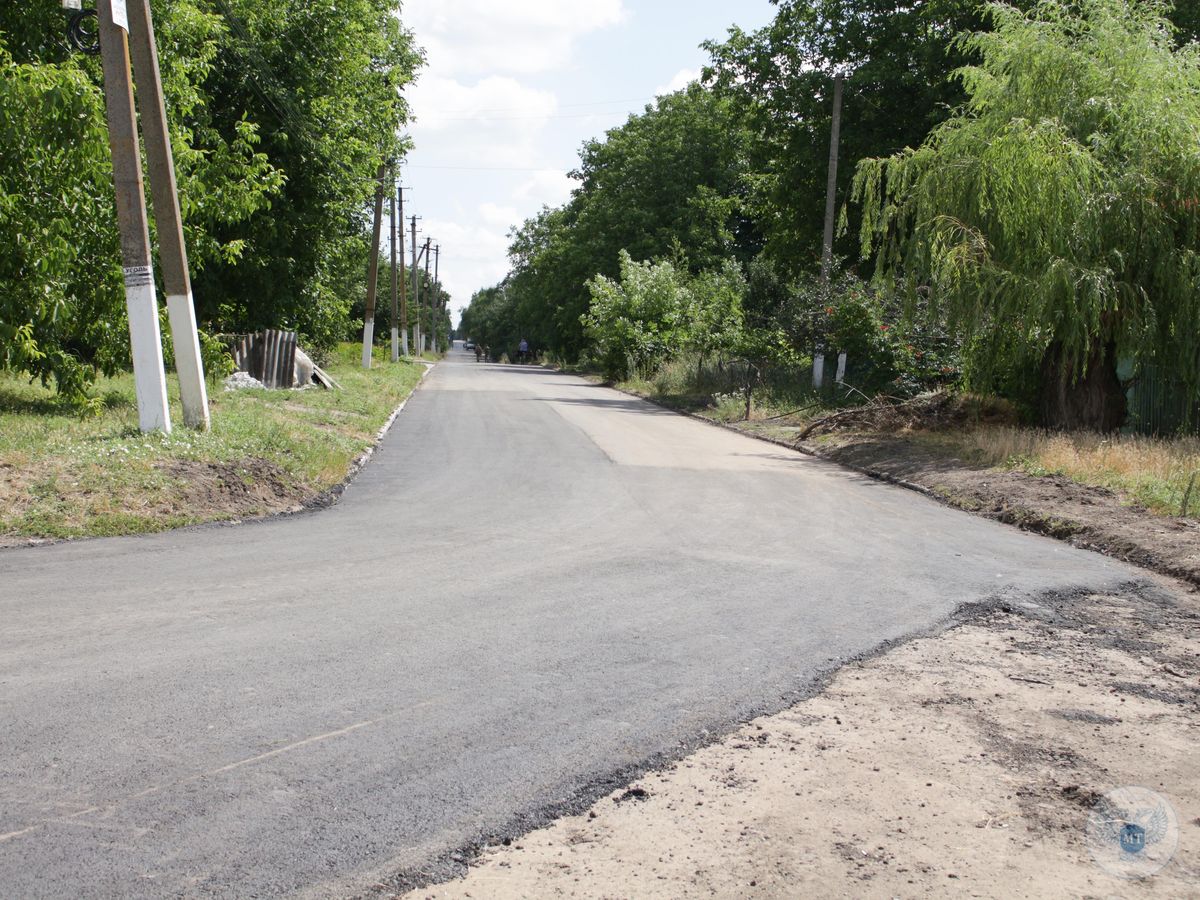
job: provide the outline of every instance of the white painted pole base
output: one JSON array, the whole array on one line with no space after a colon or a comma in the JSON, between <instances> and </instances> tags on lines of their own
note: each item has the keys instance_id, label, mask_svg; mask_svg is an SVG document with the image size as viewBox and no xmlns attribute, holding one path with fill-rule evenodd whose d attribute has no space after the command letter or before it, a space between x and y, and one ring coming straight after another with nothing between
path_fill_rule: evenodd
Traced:
<instances>
[{"instance_id":1,"label":"white painted pole base","mask_svg":"<svg viewBox=\"0 0 1200 900\"><path fill-rule=\"evenodd\" d=\"M821 388L823 384L824 366L824 354L814 354L813 363L813 386L816 388Z\"/></svg>"},{"instance_id":2,"label":"white painted pole base","mask_svg":"<svg viewBox=\"0 0 1200 900\"><path fill-rule=\"evenodd\" d=\"M401 334L402 355L405 357L409 357L409 349L408 332L406 328Z\"/></svg>"},{"instance_id":3,"label":"white painted pole base","mask_svg":"<svg viewBox=\"0 0 1200 900\"><path fill-rule=\"evenodd\" d=\"M414 330L414 343L417 354L419 357L421 354L422 342L423 340L420 327L418 324Z\"/></svg>"},{"instance_id":4,"label":"white painted pole base","mask_svg":"<svg viewBox=\"0 0 1200 900\"><path fill-rule=\"evenodd\" d=\"M392 327L391 332L391 361L396 363L399 359L399 334L398 327Z\"/></svg>"},{"instance_id":5,"label":"white painted pole base","mask_svg":"<svg viewBox=\"0 0 1200 900\"><path fill-rule=\"evenodd\" d=\"M205 378L192 296L188 295L169 295L167 301L175 358L175 365L179 381L185 426L206 432L210 427L210 416Z\"/></svg>"},{"instance_id":6,"label":"white painted pole base","mask_svg":"<svg viewBox=\"0 0 1200 900\"><path fill-rule=\"evenodd\" d=\"M364 326L362 357L362 367L370 370L372 362L372 357L374 333L374 321L365 321Z\"/></svg>"},{"instance_id":7,"label":"white painted pole base","mask_svg":"<svg viewBox=\"0 0 1200 900\"><path fill-rule=\"evenodd\" d=\"M845 380L847 361L847 354L844 352L839 353L836 374L836 384L843 384Z\"/></svg>"},{"instance_id":8,"label":"white painted pole base","mask_svg":"<svg viewBox=\"0 0 1200 900\"><path fill-rule=\"evenodd\" d=\"M125 288L140 429L142 432L161 431L169 434L171 429L158 310L151 267L124 268Z\"/></svg>"}]
</instances>

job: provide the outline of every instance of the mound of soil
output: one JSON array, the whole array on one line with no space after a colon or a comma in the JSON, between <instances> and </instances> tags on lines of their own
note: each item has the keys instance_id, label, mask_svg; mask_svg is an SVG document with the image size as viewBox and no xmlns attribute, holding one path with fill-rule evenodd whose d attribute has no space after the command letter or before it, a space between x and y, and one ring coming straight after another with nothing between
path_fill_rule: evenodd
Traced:
<instances>
[{"instance_id":1,"label":"mound of soil","mask_svg":"<svg viewBox=\"0 0 1200 900\"><path fill-rule=\"evenodd\" d=\"M258 516L290 510L304 503L310 492L284 469L266 460L248 457L231 463L220 463L189 460L176 460L160 465L161 469L180 482L180 491L173 501L179 508L204 509L207 518Z\"/></svg>"}]
</instances>

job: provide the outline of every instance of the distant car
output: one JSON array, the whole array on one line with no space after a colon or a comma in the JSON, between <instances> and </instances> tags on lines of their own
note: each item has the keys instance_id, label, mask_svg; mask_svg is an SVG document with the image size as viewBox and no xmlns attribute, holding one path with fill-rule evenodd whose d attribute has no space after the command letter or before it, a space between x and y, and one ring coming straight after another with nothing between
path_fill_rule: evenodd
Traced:
<instances>
[{"instance_id":1,"label":"distant car","mask_svg":"<svg viewBox=\"0 0 1200 900\"><path fill-rule=\"evenodd\" d=\"M463 350L474 350L475 346L475 342L470 340L464 341Z\"/></svg>"}]
</instances>

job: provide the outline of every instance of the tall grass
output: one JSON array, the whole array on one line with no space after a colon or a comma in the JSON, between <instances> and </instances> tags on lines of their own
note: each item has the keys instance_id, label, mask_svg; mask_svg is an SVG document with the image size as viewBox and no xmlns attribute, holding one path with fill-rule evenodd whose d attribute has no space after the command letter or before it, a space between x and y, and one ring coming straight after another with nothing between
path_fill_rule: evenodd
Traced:
<instances>
[{"instance_id":1,"label":"tall grass","mask_svg":"<svg viewBox=\"0 0 1200 900\"><path fill-rule=\"evenodd\" d=\"M1200 438L1184 437L1171 439L1129 435L1106 436L1093 433L1062 433L1018 427L994 426L961 431L919 435L921 441L949 446L970 462L1040 475L1059 474L1078 482L1105 487L1125 494L1153 511L1161 514L1178 515L1192 476L1200 471ZM1193 516L1200 514L1200 487L1199 483L1192 491L1189 513Z\"/></svg>"}]
</instances>

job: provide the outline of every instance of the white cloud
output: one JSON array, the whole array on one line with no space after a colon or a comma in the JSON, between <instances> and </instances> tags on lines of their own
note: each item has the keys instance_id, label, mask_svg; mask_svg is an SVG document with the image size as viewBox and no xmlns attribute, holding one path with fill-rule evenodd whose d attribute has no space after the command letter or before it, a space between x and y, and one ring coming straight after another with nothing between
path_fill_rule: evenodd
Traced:
<instances>
[{"instance_id":1,"label":"white cloud","mask_svg":"<svg viewBox=\"0 0 1200 900\"><path fill-rule=\"evenodd\" d=\"M667 84L656 88L654 92L656 96L660 96L673 93L687 87L690 83L699 79L702 73L699 69L680 69Z\"/></svg>"},{"instance_id":2,"label":"white cloud","mask_svg":"<svg viewBox=\"0 0 1200 900\"><path fill-rule=\"evenodd\" d=\"M513 127L506 123L518 122L521 131L554 114L558 104L554 93L526 87L512 77L492 76L467 84L448 78L430 75L420 79L408 94L416 120L414 131L429 132L469 128L474 131L481 126Z\"/></svg>"},{"instance_id":3,"label":"white cloud","mask_svg":"<svg viewBox=\"0 0 1200 900\"><path fill-rule=\"evenodd\" d=\"M569 177L566 172L548 169L534 174L515 190L514 195L525 207L541 208L543 206L556 206L565 202L578 183Z\"/></svg>"},{"instance_id":4,"label":"white cloud","mask_svg":"<svg viewBox=\"0 0 1200 900\"><path fill-rule=\"evenodd\" d=\"M457 310L468 306L472 293L482 287L498 283L507 272L508 223L495 225L465 224L459 219L432 219L422 223L422 227L428 234L436 236L435 240L442 248L440 279L451 296L451 307Z\"/></svg>"},{"instance_id":5,"label":"white cloud","mask_svg":"<svg viewBox=\"0 0 1200 900\"><path fill-rule=\"evenodd\" d=\"M550 118L558 108L557 99L551 91L527 87L509 76L491 76L471 83L435 76L419 82L411 91L410 100L416 119L410 132L423 156L445 166L498 167L529 167Z\"/></svg>"},{"instance_id":6,"label":"white cloud","mask_svg":"<svg viewBox=\"0 0 1200 900\"><path fill-rule=\"evenodd\" d=\"M621 23L628 15L622 0L590 0L586 3L542 0L407 0L402 11L402 20L414 30L427 52L431 70L453 74L499 72L530 74L551 71L569 61L574 41L589 32Z\"/></svg>"},{"instance_id":7,"label":"white cloud","mask_svg":"<svg viewBox=\"0 0 1200 900\"><path fill-rule=\"evenodd\" d=\"M517 222L520 213L515 207L503 206L490 202L486 202L479 205L479 217L486 225L506 229Z\"/></svg>"}]
</instances>

